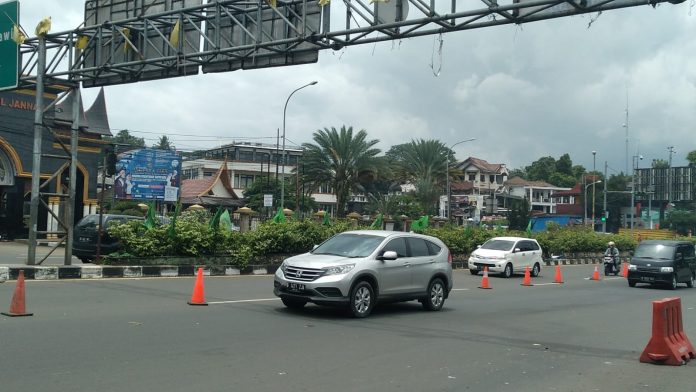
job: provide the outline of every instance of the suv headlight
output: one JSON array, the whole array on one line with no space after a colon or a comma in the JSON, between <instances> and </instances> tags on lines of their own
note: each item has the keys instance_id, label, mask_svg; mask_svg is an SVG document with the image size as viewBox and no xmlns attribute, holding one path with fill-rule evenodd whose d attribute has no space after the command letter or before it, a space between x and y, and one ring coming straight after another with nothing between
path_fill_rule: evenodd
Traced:
<instances>
[{"instance_id":1,"label":"suv headlight","mask_svg":"<svg viewBox=\"0 0 696 392\"><path fill-rule=\"evenodd\" d=\"M630 271L635 271L637 270L637 266L633 264L629 264L628 269Z\"/></svg>"},{"instance_id":2,"label":"suv headlight","mask_svg":"<svg viewBox=\"0 0 696 392\"><path fill-rule=\"evenodd\" d=\"M284 275L286 271L286 265L285 261L283 261L279 268L283 273Z\"/></svg>"},{"instance_id":3,"label":"suv headlight","mask_svg":"<svg viewBox=\"0 0 696 392\"><path fill-rule=\"evenodd\" d=\"M673 271L673 267L661 267L660 270L660 272L665 273L672 273Z\"/></svg>"},{"instance_id":4,"label":"suv headlight","mask_svg":"<svg viewBox=\"0 0 696 392\"><path fill-rule=\"evenodd\" d=\"M343 274L350 272L355 266L355 264L345 264L347 265L343 265L328 267L324 268L324 275L328 275Z\"/></svg>"}]
</instances>

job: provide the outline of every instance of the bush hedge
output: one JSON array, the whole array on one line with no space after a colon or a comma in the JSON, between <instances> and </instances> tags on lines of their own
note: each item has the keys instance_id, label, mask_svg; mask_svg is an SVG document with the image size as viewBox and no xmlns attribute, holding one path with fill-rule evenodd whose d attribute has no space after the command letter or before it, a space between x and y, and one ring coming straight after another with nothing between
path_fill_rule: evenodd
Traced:
<instances>
[{"instance_id":1,"label":"bush hedge","mask_svg":"<svg viewBox=\"0 0 696 392\"><path fill-rule=\"evenodd\" d=\"M180 256L200 257L205 256L227 256L233 264L242 267L266 255L279 254L302 254L337 233L353 229L348 221L336 221L330 226L323 225L319 222L304 220L276 224L269 221L258 225L256 229L245 233L212 229L209 225L210 215L203 211L183 212L176 222L175 234L170 234L170 225L160 225L148 230L141 221L133 221L108 227L110 235L120 240L123 246L121 252L108 256L103 262L108 264L113 258ZM466 258L476 247L492 237L503 236L535 237L544 251L545 258L554 255L568 255L585 252L604 252L608 241L614 241L622 252L635 249L636 243L630 236L598 233L581 227L569 228L553 227L549 230L531 235L525 232L514 231L498 228L491 230L475 227L447 226L443 228L427 228L424 233L441 239L448 246L456 260Z\"/></svg>"}]
</instances>

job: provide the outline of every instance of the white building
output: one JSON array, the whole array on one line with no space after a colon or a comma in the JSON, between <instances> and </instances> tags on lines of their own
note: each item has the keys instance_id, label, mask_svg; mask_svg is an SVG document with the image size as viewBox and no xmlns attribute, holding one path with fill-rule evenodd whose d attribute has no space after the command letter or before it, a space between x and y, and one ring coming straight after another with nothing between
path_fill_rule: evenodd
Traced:
<instances>
[{"instance_id":1,"label":"white building","mask_svg":"<svg viewBox=\"0 0 696 392\"><path fill-rule=\"evenodd\" d=\"M525 180L519 177L513 177L505 182L504 187L504 192L513 198L526 198L530 204L530 210L546 214L553 214L557 212L556 209L557 204L554 195L556 192L569 191L571 188L558 187L547 183L543 181L531 181Z\"/></svg>"}]
</instances>

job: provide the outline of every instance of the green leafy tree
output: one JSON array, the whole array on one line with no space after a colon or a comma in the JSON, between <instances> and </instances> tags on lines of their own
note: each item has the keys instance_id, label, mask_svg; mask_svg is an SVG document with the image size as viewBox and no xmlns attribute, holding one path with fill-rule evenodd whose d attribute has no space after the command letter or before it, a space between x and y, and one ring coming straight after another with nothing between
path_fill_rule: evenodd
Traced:
<instances>
[{"instance_id":1,"label":"green leafy tree","mask_svg":"<svg viewBox=\"0 0 696 392\"><path fill-rule=\"evenodd\" d=\"M163 150L173 150L176 148L171 143L169 138L165 135L164 135L162 136L161 136L158 142L152 146L153 148Z\"/></svg>"},{"instance_id":2,"label":"green leafy tree","mask_svg":"<svg viewBox=\"0 0 696 392\"><path fill-rule=\"evenodd\" d=\"M573 168L572 161L568 153L561 156L556 162L556 172L562 174L573 177Z\"/></svg>"},{"instance_id":3,"label":"green leafy tree","mask_svg":"<svg viewBox=\"0 0 696 392\"><path fill-rule=\"evenodd\" d=\"M546 156L548 157L543 157L534 162L529 166L526 167L525 170L527 174L527 179L533 181L546 181L548 182L551 175L556 172L556 160L550 156Z\"/></svg>"},{"instance_id":4,"label":"green leafy tree","mask_svg":"<svg viewBox=\"0 0 696 392\"><path fill-rule=\"evenodd\" d=\"M107 140L118 146L118 151L122 152L134 149L141 148L145 147L145 142L144 138L141 138L131 135L127 129L119 131L116 136L104 138Z\"/></svg>"},{"instance_id":5,"label":"green leafy tree","mask_svg":"<svg viewBox=\"0 0 696 392\"><path fill-rule=\"evenodd\" d=\"M681 210L677 210L675 211L671 211L666 218L665 222L670 229L676 231L682 235L687 235L690 229L692 233L696 233L696 212Z\"/></svg>"},{"instance_id":6,"label":"green leafy tree","mask_svg":"<svg viewBox=\"0 0 696 392\"><path fill-rule=\"evenodd\" d=\"M342 126L340 130L334 128L318 130L313 134L314 143L304 143L305 154L303 155L304 173L304 183L315 189L322 185L327 184L331 186L337 199L337 217L345 216L347 202L351 191L357 189L362 177L377 170L378 164L376 157L381 151L373 147L380 141L376 139L367 140L367 133L364 129L354 133L353 128Z\"/></svg>"},{"instance_id":7,"label":"green leafy tree","mask_svg":"<svg viewBox=\"0 0 696 392\"><path fill-rule=\"evenodd\" d=\"M551 175L548 181L550 184L561 187L565 187L570 188L574 186L578 181L572 175L564 174L560 172L556 172Z\"/></svg>"},{"instance_id":8,"label":"green leafy tree","mask_svg":"<svg viewBox=\"0 0 696 392\"><path fill-rule=\"evenodd\" d=\"M696 166L696 150L694 150L688 153L686 158L689 163L690 166Z\"/></svg>"},{"instance_id":9,"label":"green leafy tree","mask_svg":"<svg viewBox=\"0 0 696 392\"><path fill-rule=\"evenodd\" d=\"M668 169L669 167L669 162L663 159L654 159L652 162L652 168L655 169Z\"/></svg>"}]
</instances>

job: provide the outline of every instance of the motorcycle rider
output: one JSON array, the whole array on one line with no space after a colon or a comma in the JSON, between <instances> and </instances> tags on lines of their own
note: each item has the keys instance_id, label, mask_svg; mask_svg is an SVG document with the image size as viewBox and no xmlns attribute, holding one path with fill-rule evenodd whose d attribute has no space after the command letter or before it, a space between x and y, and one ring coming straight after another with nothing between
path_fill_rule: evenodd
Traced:
<instances>
[{"instance_id":1,"label":"motorcycle rider","mask_svg":"<svg viewBox=\"0 0 696 392\"><path fill-rule=\"evenodd\" d=\"M608 247L604 253L604 256L607 256L612 258L613 264L613 271L618 271L619 250L616 247L614 242L610 241L608 244Z\"/></svg>"}]
</instances>

